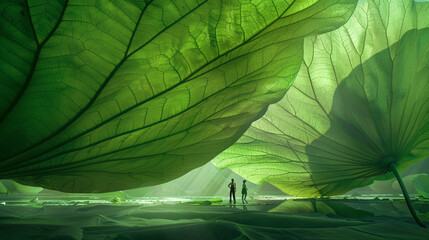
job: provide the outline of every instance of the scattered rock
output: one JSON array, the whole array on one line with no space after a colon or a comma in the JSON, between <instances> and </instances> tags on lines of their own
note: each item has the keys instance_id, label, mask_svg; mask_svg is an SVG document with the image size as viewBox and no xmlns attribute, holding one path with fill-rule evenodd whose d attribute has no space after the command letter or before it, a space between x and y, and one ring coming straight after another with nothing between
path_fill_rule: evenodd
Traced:
<instances>
[{"instance_id":1,"label":"scattered rock","mask_svg":"<svg viewBox=\"0 0 429 240\"><path fill-rule=\"evenodd\" d=\"M122 199L118 197L115 197L111 199L110 202L115 203L119 203L123 202L123 199Z\"/></svg>"}]
</instances>

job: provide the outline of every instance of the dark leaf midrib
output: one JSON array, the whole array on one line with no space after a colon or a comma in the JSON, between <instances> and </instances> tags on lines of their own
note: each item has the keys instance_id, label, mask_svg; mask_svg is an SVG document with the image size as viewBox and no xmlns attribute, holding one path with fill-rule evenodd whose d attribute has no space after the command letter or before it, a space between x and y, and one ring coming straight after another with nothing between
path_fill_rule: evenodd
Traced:
<instances>
[{"instance_id":1,"label":"dark leaf midrib","mask_svg":"<svg viewBox=\"0 0 429 240\"><path fill-rule=\"evenodd\" d=\"M237 82L241 80L245 77L248 75L246 75L232 82L224 88L208 96L193 104L192 106L185 109L173 115L161 120L148 125L131 130L112 136L101 140L82 147L77 148L66 151L61 152L40 161L32 163L30 164L35 164L49 160L59 156L73 152L82 150L90 147L118 137L134 132L145 129L163 122L167 121L184 113L198 106L205 101L210 98L216 95L234 85ZM250 83L248 82L244 83L241 83L244 85ZM68 143L74 140L75 140L75 138L67 142ZM163 138L158 138L154 140L158 140ZM199 124L197 124L192 126L191 127L195 126ZM172 136L170 135L169 135L165 137ZM60 146L67 144L65 143ZM94 130L93 128L91 131ZM145 144L147 143L146 141Z\"/></svg>"},{"instance_id":2,"label":"dark leaf midrib","mask_svg":"<svg viewBox=\"0 0 429 240\"><path fill-rule=\"evenodd\" d=\"M10 160L31 150L39 146L48 141L62 132L74 122L81 117L83 113L90 108L97 98L109 81L126 60L149 43L155 38L164 32L176 23L181 20L201 6L209 0L206 0L196 7L171 24L155 35L143 45L132 52L128 55L125 54L122 60L118 64L112 71L97 91L95 95L91 99L89 103L82 109L71 119L64 125L56 131L40 141L25 149L21 152L7 158L5 161ZM175 88L180 85L180 81L179 84L176 84L162 92L147 99L145 102L152 100L152 99L161 95L165 92ZM132 42L133 37L136 33L137 27L135 27L134 31L131 36L130 41L127 47L127 51L129 50ZM145 11L152 1L145 6L142 10L139 20L140 20ZM47 151L50 151L58 146L53 146ZM70 140L60 144L59 146L66 144ZM125 113L132 109L128 109L122 112ZM87 134L84 132L77 137L81 136L83 134ZM42 153L35 157L45 154ZM107 120L110 121L111 117ZM138 25L139 23L135 24Z\"/></svg>"},{"instance_id":3,"label":"dark leaf midrib","mask_svg":"<svg viewBox=\"0 0 429 240\"><path fill-rule=\"evenodd\" d=\"M26 10L27 12L34 37L37 47L36 51L31 64L30 71L22 87L12 102L7 109L0 118L0 125L9 114L10 114L24 94L24 93L28 87L30 82L33 77L40 55L42 49L46 43L52 36L58 27L63 17L68 4L68 0L66 0L63 8L59 18L54 27L40 44L36 33L29 6L28 1L25 1Z\"/></svg>"},{"instance_id":4,"label":"dark leaf midrib","mask_svg":"<svg viewBox=\"0 0 429 240\"><path fill-rule=\"evenodd\" d=\"M145 142L119 149L109 152L87 158L78 162L70 162L66 164L63 164L59 167L48 167L43 170L37 169L37 171L33 169L37 174L41 174L46 175L53 173L51 172L66 171L71 168L73 169L75 165L81 162L88 161L98 158L102 157L133 148L147 144L157 141L188 131L190 128L186 128L171 135L169 135L159 138L155 139ZM32 175L30 171L25 171L18 174L13 174L9 175L7 174L0 176L3 178L9 178ZM225 109L223 109L213 113L206 117L207 120L214 116ZM88 162L78 167L93 165L97 163ZM208 122L206 121L202 121L190 127L192 128L199 125ZM242 102L246 100L241 100L233 105ZM174 151L177 149L173 149L169 151ZM101 162L97 162L98 165ZM103 162L108 162L108 160ZM228 106L228 108L232 106ZM257 115L259 114L254 114Z\"/></svg>"},{"instance_id":5,"label":"dark leaf midrib","mask_svg":"<svg viewBox=\"0 0 429 240\"><path fill-rule=\"evenodd\" d=\"M129 56L126 55L131 45L132 41L137 29L139 22L136 22L136 27L135 27L129 42L127 46L127 50L125 51L124 56L121 61L117 64L97 91L95 95L91 98L90 102L83 108L71 119L64 125L56 131L49 135L47 137L28 147L19 153L9 157L8 159L11 159L32 149L42 144L51 139L60 133L64 130L80 117L92 104L116 72L127 59ZM138 21L140 21L142 16L147 8L151 2L149 2L142 10L140 15ZM42 44L38 49L39 54L43 46ZM54 31L53 30L49 36L52 36ZM31 75L31 78L34 73L34 69ZM44 42L45 44L48 38L46 38ZM62 15L59 22L58 20L58 25L62 18ZM34 68L36 64L32 64ZM69 2L66 0L66 4ZM37 56L38 59L38 53ZM65 10L66 6L64 9ZM27 85L28 87L28 82Z\"/></svg>"},{"instance_id":6,"label":"dark leaf midrib","mask_svg":"<svg viewBox=\"0 0 429 240\"><path fill-rule=\"evenodd\" d=\"M146 99L140 103L128 108L121 112L109 118L102 123L96 126L73 137L57 146L51 147L48 151L65 144L95 129L99 127L113 119L153 99L162 95L167 92L172 90L184 83L187 80L184 80L173 85L169 88L161 92ZM65 125L49 136L19 153L13 156L10 156L6 161L14 158L44 143L60 133L73 123L75 121L88 109L98 96L97 94L91 99L90 103ZM197 69L191 74L186 79L191 79L194 75L207 66L224 56L256 38L258 35L260 33L266 29L266 27L255 33L251 38L250 38L245 41L240 45L238 45L220 55L219 55ZM101 86L97 92L99 93L107 83L113 75L126 60L131 56L148 44L146 43L132 52L127 56L123 58L120 62L114 69L109 76L110 78L106 80L102 87ZM155 38L178 21L182 19L208 1L206 0L195 8L170 25L151 39L152 40ZM292 3L287 7L282 15L294 4ZM34 157L34 159L46 153L46 151L42 153ZM267 27L271 25L275 22L279 20L279 18L274 21L270 23ZM146 8L142 12L142 13Z\"/></svg>"}]
</instances>

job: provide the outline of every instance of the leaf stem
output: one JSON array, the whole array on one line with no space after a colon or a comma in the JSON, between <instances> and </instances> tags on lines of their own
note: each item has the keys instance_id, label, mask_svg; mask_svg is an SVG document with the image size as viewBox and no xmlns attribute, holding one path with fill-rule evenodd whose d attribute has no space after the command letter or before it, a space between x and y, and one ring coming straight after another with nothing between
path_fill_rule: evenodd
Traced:
<instances>
[{"instance_id":1,"label":"leaf stem","mask_svg":"<svg viewBox=\"0 0 429 240\"><path fill-rule=\"evenodd\" d=\"M411 214L417 223L420 227L426 228L426 227L419 217L418 217L410 199L409 195L401 176L397 170L393 162L391 163L390 164L390 169L394 174L400 186L403 193L403 195L406 201L406 203Z\"/></svg>"}]
</instances>

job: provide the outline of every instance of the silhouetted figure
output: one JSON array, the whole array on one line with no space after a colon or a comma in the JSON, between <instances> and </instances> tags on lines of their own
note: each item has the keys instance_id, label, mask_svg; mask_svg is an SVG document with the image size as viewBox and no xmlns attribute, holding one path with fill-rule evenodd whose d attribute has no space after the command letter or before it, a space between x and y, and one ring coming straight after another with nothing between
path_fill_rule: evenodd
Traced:
<instances>
[{"instance_id":1,"label":"silhouetted figure","mask_svg":"<svg viewBox=\"0 0 429 240\"><path fill-rule=\"evenodd\" d=\"M233 196L234 204L236 203L235 193L236 189L236 182L235 184L234 179L231 179L231 181L228 186L230 189L230 202L229 200L230 204L232 202L231 200L231 196Z\"/></svg>"},{"instance_id":2,"label":"silhouetted figure","mask_svg":"<svg viewBox=\"0 0 429 240\"><path fill-rule=\"evenodd\" d=\"M246 180L243 180L242 191L242 202L248 203L246 199L247 195L247 189L248 191L246 184Z\"/></svg>"}]
</instances>

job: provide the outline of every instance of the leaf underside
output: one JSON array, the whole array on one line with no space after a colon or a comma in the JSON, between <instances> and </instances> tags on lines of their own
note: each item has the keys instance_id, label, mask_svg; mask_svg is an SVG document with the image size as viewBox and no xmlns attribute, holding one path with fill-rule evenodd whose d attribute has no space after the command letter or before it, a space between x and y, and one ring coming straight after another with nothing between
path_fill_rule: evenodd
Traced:
<instances>
[{"instance_id":1,"label":"leaf underside","mask_svg":"<svg viewBox=\"0 0 429 240\"><path fill-rule=\"evenodd\" d=\"M354 188L368 185L374 181L393 177L389 172L389 165L392 161L402 171L417 162L429 157L429 98L427 92L429 83L429 3L419 3L409 0L401 1L367 1L360 3L348 23L337 30L315 37L305 38L304 58L298 77L283 99L277 103L270 106L264 117L253 123L247 132L231 147L217 157L214 162L217 167L227 167L253 182L270 182L292 196L314 196L342 194Z\"/></svg>"},{"instance_id":2,"label":"leaf underside","mask_svg":"<svg viewBox=\"0 0 429 240\"><path fill-rule=\"evenodd\" d=\"M175 178L207 162L238 139L251 123L264 113L268 105L277 101L282 97L297 74L302 57L303 37L328 31L340 26L348 19L355 6L355 0L319 1L252 1L184 0L124 1L102 0L87 2L68 0L12 0L0 2L0 178L10 178L22 183L69 192L104 192L159 184Z\"/></svg>"}]
</instances>

